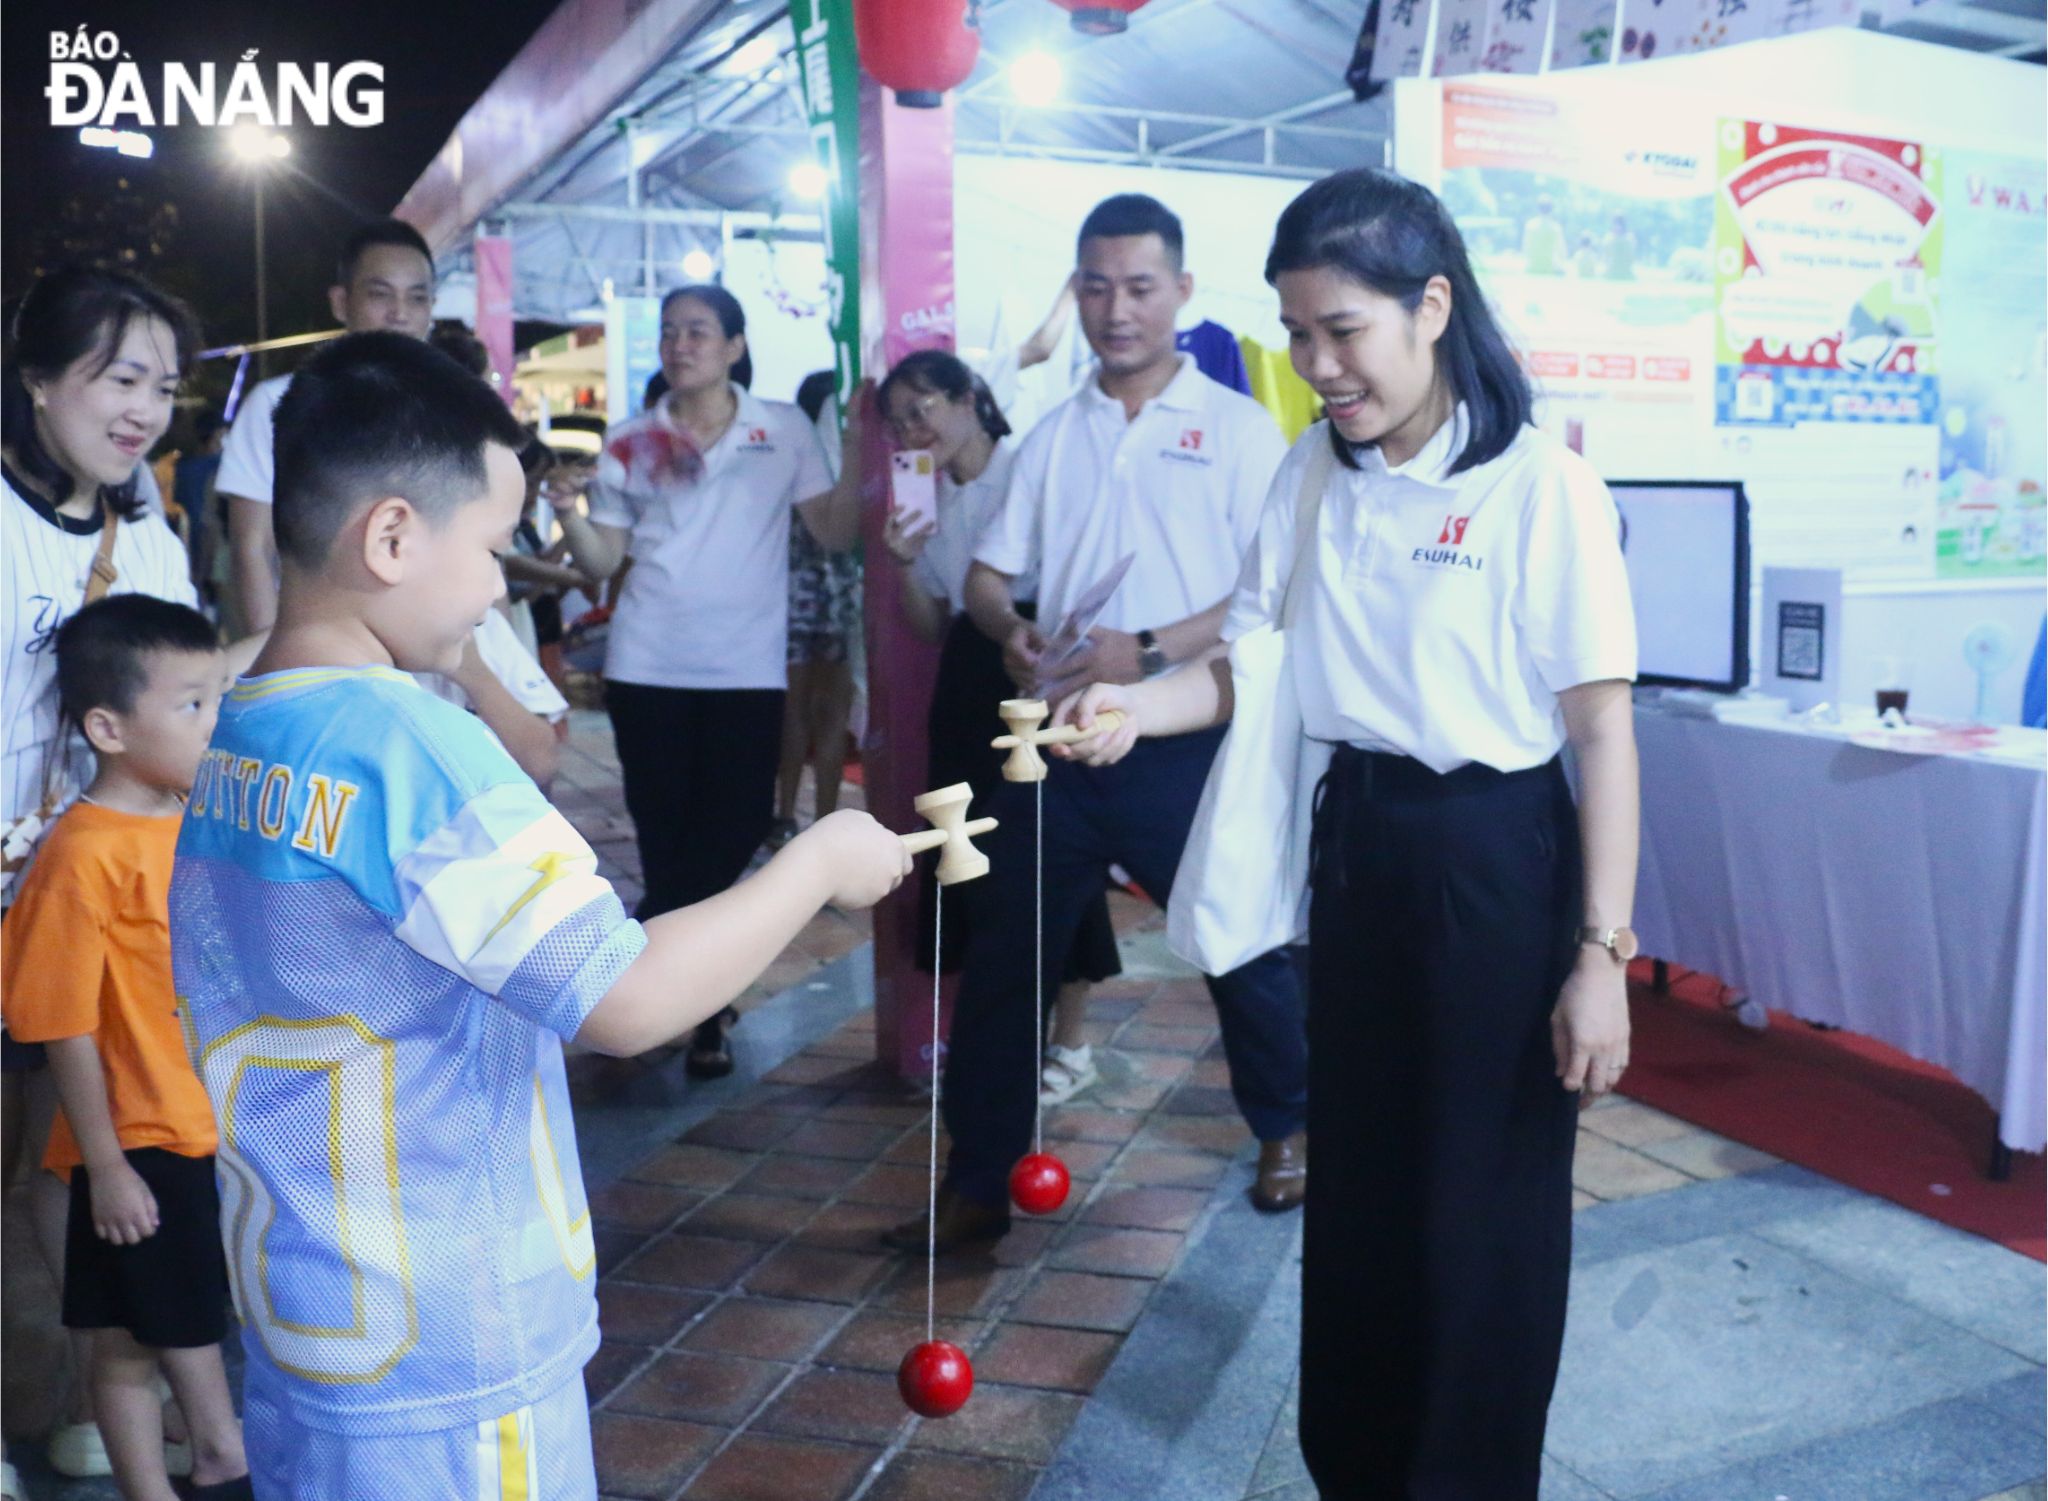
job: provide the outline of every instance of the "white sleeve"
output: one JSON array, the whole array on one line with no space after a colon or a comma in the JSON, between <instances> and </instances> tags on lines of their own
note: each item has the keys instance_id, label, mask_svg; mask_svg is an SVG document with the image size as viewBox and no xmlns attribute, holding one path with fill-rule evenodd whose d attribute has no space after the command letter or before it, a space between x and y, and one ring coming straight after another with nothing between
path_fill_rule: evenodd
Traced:
<instances>
[{"instance_id":1,"label":"white sleeve","mask_svg":"<svg viewBox=\"0 0 2048 1501\"><path fill-rule=\"evenodd\" d=\"M1050 424L1043 424L1021 448L1006 492L974 543L972 558L1014 579L1036 574L1040 563L1040 526L1051 434Z\"/></svg>"},{"instance_id":2,"label":"white sleeve","mask_svg":"<svg viewBox=\"0 0 2048 1501\"><path fill-rule=\"evenodd\" d=\"M588 519L594 524L629 529L635 524L640 508L626 487L626 469L621 459L613 455L609 442L599 456L588 495Z\"/></svg>"},{"instance_id":3,"label":"white sleeve","mask_svg":"<svg viewBox=\"0 0 2048 1501\"><path fill-rule=\"evenodd\" d=\"M835 483L833 471L828 465L825 443L820 429L804 417L800 408L791 408L790 439L796 451L797 467L792 488L791 501L793 505L799 505L831 490Z\"/></svg>"},{"instance_id":4,"label":"white sleeve","mask_svg":"<svg viewBox=\"0 0 2048 1501\"><path fill-rule=\"evenodd\" d=\"M481 661L524 709L553 723L566 715L570 707L535 659L527 652L506 616L495 607L488 611L475 635Z\"/></svg>"},{"instance_id":5,"label":"white sleeve","mask_svg":"<svg viewBox=\"0 0 2048 1501\"><path fill-rule=\"evenodd\" d=\"M251 390L226 438L214 486L220 494L243 497L266 505L272 503L274 483L274 401L264 384Z\"/></svg>"},{"instance_id":6,"label":"white sleeve","mask_svg":"<svg viewBox=\"0 0 2048 1501\"><path fill-rule=\"evenodd\" d=\"M1565 452L1542 466L1531 484L1521 546L1521 580L1514 607L1516 623L1539 675L1553 693L1584 683L1614 679L1633 680L1637 671L1637 646L1629 583L1620 546L1618 511L1606 486L1578 456Z\"/></svg>"},{"instance_id":7,"label":"white sleeve","mask_svg":"<svg viewBox=\"0 0 2048 1501\"><path fill-rule=\"evenodd\" d=\"M1300 484L1308 462L1307 442L1326 440L1320 427L1314 427L1285 454L1270 482L1221 632L1223 641L1233 641L1261 625L1276 622L1294 560Z\"/></svg>"},{"instance_id":8,"label":"white sleeve","mask_svg":"<svg viewBox=\"0 0 2048 1501\"><path fill-rule=\"evenodd\" d=\"M1231 495L1231 523L1240 552L1249 547L1255 532L1260 528L1275 477L1290 453L1289 444L1272 417L1263 407L1257 407L1255 420L1248 414L1238 446L1237 469Z\"/></svg>"},{"instance_id":9,"label":"white sleeve","mask_svg":"<svg viewBox=\"0 0 2048 1501\"><path fill-rule=\"evenodd\" d=\"M192 580L188 553L160 512L152 512L136 521L120 523L123 528L138 528L138 540L143 540L147 575L125 586L140 592L195 608L200 603Z\"/></svg>"}]
</instances>

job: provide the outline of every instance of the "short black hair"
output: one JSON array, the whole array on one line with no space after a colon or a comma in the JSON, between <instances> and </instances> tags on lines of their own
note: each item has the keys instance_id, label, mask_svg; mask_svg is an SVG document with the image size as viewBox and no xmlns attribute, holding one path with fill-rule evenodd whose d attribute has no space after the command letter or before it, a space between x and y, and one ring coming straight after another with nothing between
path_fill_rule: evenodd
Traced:
<instances>
[{"instance_id":1,"label":"short black hair","mask_svg":"<svg viewBox=\"0 0 2048 1501\"><path fill-rule=\"evenodd\" d=\"M113 593L80 609L58 629L55 641L60 714L75 725L96 707L128 713L148 681L148 658L155 653L205 654L220 650L215 628L201 613L185 605L138 592Z\"/></svg>"},{"instance_id":2,"label":"short black hair","mask_svg":"<svg viewBox=\"0 0 2048 1501\"><path fill-rule=\"evenodd\" d=\"M457 319L442 319L435 322L427 340L430 344L448 355L475 376L488 382L492 374L492 359L488 348L480 338Z\"/></svg>"},{"instance_id":3,"label":"short black hair","mask_svg":"<svg viewBox=\"0 0 2048 1501\"><path fill-rule=\"evenodd\" d=\"M1081 245L1091 238L1109 238L1156 235L1162 240L1169 259L1176 271L1183 266L1184 238L1181 220L1161 202L1145 194L1126 193L1111 196L1094 207L1084 221L1077 236L1077 256Z\"/></svg>"},{"instance_id":4,"label":"short black hair","mask_svg":"<svg viewBox=\"0 0 2048 1501\"><path fill-rule=\"evenodd\" d=\"M485 446L495 443L518 455L528 436L495 392L446 355L422 341L387 331L350 334L325 346L294 375L275 412L274 530L280 556L304 568L321 567L335 539L359 506L384 496L401 495L436 525L486 488Z\"/></svg>"},{"instance_id":5,"label":"short black hair","mask_svg":"<svg viewBox=\"0 0 2048 1501\"><path fill-rule=\"evenodd\" d=\"M351 284L357 263L364 252L374 246L391 245L414 249L427 260L430 276L433 272L433 256L427 243L416 228L402 220L388 218L361 223L345 240L337 261L337 285L345 287Z\"/></svg>"}]
</instances>

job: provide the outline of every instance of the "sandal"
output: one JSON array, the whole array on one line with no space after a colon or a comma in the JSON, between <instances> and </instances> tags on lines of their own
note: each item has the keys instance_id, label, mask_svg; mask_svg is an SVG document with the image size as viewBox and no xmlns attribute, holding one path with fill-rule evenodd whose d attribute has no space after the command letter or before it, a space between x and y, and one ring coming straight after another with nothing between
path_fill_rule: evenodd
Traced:
<instances>
[{"instance_id":1,"label":"sandal","mask_svg":"<svg viewBox=\"0 0 2048 1501\"><path fill-rule=\"evenodd\" d=\"M734 1061L727 1039L727 1029L738 1021L738 1014L734 1008L728 1006L696 1028L685 1058L685 1073L691 1078L707 1080L725 1077L733 1072Z\"/></svg>"}]
</instances>

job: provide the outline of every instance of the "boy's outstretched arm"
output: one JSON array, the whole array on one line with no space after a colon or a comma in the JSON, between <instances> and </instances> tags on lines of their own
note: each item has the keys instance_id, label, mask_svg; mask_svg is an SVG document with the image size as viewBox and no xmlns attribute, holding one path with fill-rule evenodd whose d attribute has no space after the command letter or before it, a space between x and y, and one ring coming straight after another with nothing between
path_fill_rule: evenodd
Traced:
<instances>
[{"instance_id":1,"label":"boy's outstretched arm","mask_svg":"<svg viewBox=\"0 0 2048 1501\"><path fill-rule=\"evenodd\" d=\"M900 838L860 811L846 810L828 816L792 841L759 872L717 896L646 921L647 945L585 1019L575 1041L613 1056L632 1056L669 1041L717 1013L750 985L827 902L852 910L869 907L893 890L910 871L911 861Z\"/></svg>"}]
</instances>

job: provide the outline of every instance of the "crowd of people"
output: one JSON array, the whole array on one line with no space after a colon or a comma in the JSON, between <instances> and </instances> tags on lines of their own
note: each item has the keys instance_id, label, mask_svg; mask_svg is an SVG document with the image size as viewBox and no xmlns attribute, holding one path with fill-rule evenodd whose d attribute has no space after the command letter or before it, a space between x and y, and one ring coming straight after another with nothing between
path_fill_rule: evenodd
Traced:
<instances>
[{"instance_id":1,"label":"crowd of people","mask_svg":"<svg viewBox=\"0 0 2048 1501\"><path fill-rule=\"evenodd\" d=\"M661 301L659 386L588 464L513 419L472 337L435 328L429 247L397 220L363 225L343 247L329 299L344 335L246 396L228 429L197 422L165 496L150 467L199 339L183 307L133 275L79 268L48 275L21 300L4 375L4 446L7 1177L25 1191L82 1379L50 1454L69 1473L111 1472L130 1501L196 1496L596 1495L582 1366L596 1348L595 1257L563 1062L565 1044L628 1057L687 1036L692 1074L729 1071L731 1004L824 905L865 909L911 874L901 840L837 801L858 648L863 445L929 453L936 510L890 514L866 567L899 569L908 623L942 648L930 730L931 786L966 780L1001 824L933 963L961 974L941 1093L951 1148L935 1210L885 1237L915 1256L1000 1238L1036 1109L1088 1088L1087 988L1119 970L1106 896L1112 871L1167 904L1251 667L1234 643L1283 631L1293 739L1321 747L1305 948L1281 943L1210 978L1237 1107L1260 1145L1253 1203L1274 1215L1305 1208L1302 1445L1324 1495L1532 1499L1563 1329L1575 1108L1625 1069L1636 797L1628 699L1635 647L1611 499L1586 464L1532 426L1530 392L1439 202L1393 174L1359 169L1310 186L1279 220L1267 266L1296 366L1325 413L1291 448L1271 416L1176 339L1194 285L1180 220L1147 195L1108 198L1081 221L1070 294L1093 363L1070 395L1019 436L983 376L942 350L909 355L836 412L828 378L786 404L753 394L745 308L721 285L678 286ZM546 800L569 707L556 680L564 593L608 602L602 685L644 880L629 916L582 835ZM997 701L1023 694L1094 735L1059 755L1041 789L1001 781L988 740ZM1115 569L1122 579L1078 642L1052 632ZM247 1359L237 1415L221 1356L232 1304ZM797 785L815 767L817 817L799 830Z\"/></svg>"}]
</instances>

